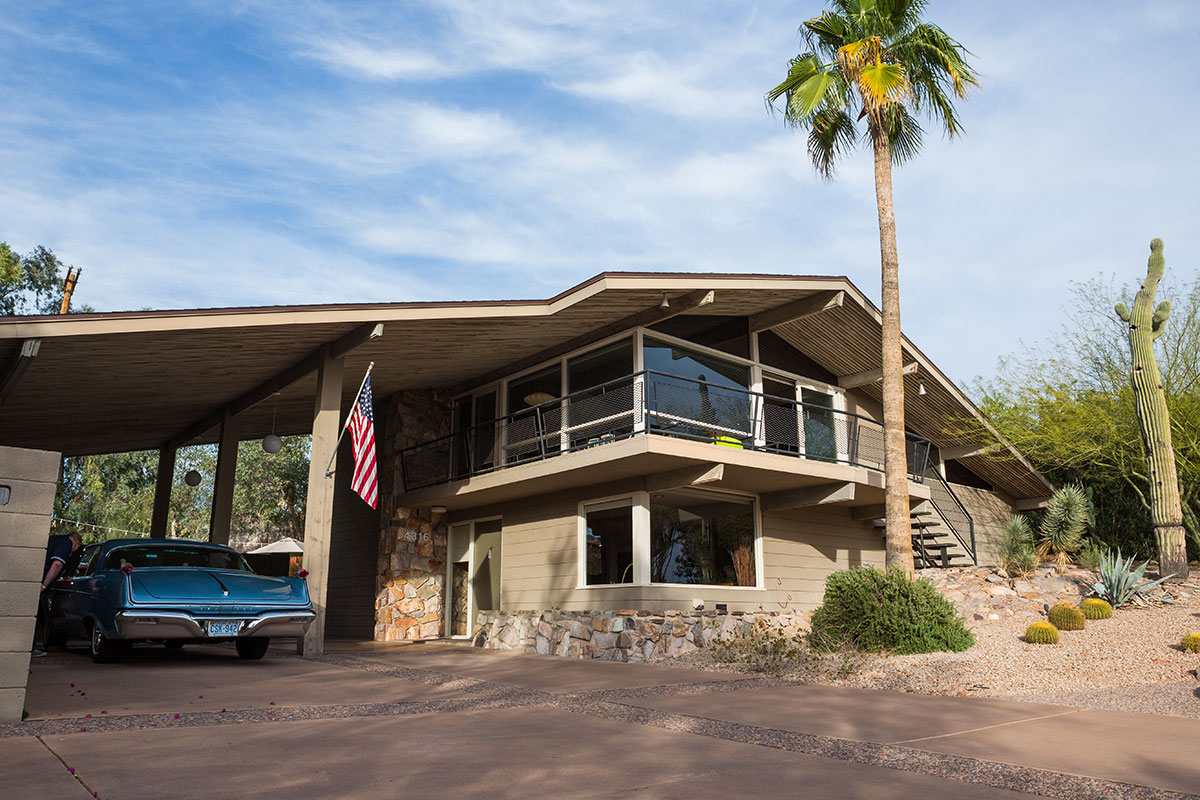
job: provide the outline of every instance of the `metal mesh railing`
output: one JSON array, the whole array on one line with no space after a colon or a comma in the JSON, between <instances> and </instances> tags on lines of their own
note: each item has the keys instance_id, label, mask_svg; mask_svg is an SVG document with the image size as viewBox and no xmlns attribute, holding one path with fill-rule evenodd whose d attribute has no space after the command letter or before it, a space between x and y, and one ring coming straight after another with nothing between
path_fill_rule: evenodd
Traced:
<instances>
[{"instance_id":1,"label":"metal mesh railing","mask_svg":"<svg viewBox=\"0 0 1200 800\"><path fill-rule=\"evenodd\" d=\"M974 563L978 563L973 519L960 500L950 487L936 466L931 464L926 467L927 482L929 486L931 503L944 525L952 534Z\"/></svg>"},{"instance_id":2,"label":"metal mesh railing","mask_svg":"<svg viewBox=\"0 0 1200 800\"><path fill-rule=\"evenodd\" d=\"M401 451L400 458L405 491L464 478L531 461L598 446L643 433L709 442L717 445L789 455L826 462L854 464L882 471L884 459L882 426L874 420L828 407L653 371L643 371ZM930 442L908 434L909 475L914 481L923 481Z\"/></svg>"}]
</instances>

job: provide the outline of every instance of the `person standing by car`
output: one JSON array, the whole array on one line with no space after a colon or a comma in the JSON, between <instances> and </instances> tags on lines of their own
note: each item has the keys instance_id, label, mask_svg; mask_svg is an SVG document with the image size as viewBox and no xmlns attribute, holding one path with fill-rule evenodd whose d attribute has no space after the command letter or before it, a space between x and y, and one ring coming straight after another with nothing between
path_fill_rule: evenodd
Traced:
<instances>
[{"instance_id":1,"label":"person standing by car","mask_svg":"<svg viewBox=\"0 0 1200 800\"><path fill-rule=\"evenodd\" d=\"M37 630L41 630L45 623L45 592L59 577L73 554L82 547L82 537L77 531L66 535L51 535L48 540L43 577L41 583L41 595L39 596ZM44 656L46 652L40 641L35 641L31 653L32 658Z\"/></svg>"}]
</instances>

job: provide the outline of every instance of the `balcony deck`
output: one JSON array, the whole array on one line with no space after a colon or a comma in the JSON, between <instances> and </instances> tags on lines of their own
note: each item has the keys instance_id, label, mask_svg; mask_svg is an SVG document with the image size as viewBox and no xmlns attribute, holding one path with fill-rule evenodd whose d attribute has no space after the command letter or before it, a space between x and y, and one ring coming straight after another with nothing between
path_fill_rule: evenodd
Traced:
<instances>
[{"instance_id":1,"label":"balcony deck","mask_svg":"<svg viewBox=\"0 0 1200 800\"><path fill-rule=\"evenodd\" d=\"M648 478L693 467L724 465L723 477L704 486L767 494L822 485L847 483L855 485L854 497L837 502L850 507L884 503L883 472L862 467L656 435L638 435L626 439L561 454L551 458L512 465L497 470L407 492L398 497L398 505L410 507L443 506L450 510L510 501L546 493L571 490L642 477ZM925 484L909 480L909 495L915 500L929 499L930 489Z\"/></svg>"}]
</instances>

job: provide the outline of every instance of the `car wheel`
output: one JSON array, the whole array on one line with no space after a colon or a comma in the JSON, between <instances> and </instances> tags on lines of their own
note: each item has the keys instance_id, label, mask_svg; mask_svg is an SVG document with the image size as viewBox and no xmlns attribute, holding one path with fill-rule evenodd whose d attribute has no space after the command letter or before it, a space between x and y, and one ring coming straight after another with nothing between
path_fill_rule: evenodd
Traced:
<instances>
[{"instance_id":1,"label":"car wheel","mask_svg":"<svg viewBox=\"0 0 1200 800\"><path fill-rule=\"evenodd\" d=\"M175 650L180 649L184 646L185 642L179 639L170 639L163 642L165 648Z\"/></svg>"},{"instance_id":2,"label":"car wheel","mask_svg":"<svg viewBox=\"0 0 1200 800\"><path fill-rule=\"evenodd\" d=\"M120 660L123 650L123 643L105 636L98 624L92 624L90 637L92 658L95 663L114 663Z\"/></svg>"},{"instance_id":3,"label":"car wheel","mask_svg":"<svg viewBox=\"0 0 1200 800\"><path fill-rule=\"evenodd\" d=\"M236 640L236 649L238 654L242 659L251 660L258 660L263 658L267 651L270 641L269 637L258 637L254 638L240 638Z\"/></svg>"}]
</instances>

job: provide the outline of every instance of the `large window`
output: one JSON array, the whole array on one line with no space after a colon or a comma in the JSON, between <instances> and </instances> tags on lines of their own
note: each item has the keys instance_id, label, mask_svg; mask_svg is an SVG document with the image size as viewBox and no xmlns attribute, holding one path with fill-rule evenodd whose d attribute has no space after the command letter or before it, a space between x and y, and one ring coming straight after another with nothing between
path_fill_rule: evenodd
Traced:
<instances>
[{"instance_id":1,"label":"large window","mask_svg":"<svg viewBox=\"0 0 1200 800\"><path fill-rule=\"evenodd\" d=\"M585 563L586 585L599 585L633 583L633 508L630 500L617 502L588 506L584 508L585 530Z\"/></svg>"},{"instance_id":2,"label":"large window","mask_svg":"<svg viewBox=\"0 0 1200 800\"><path fill-rule=\"evenodd\" d=\"M509 462L522 460L558 452L561 444L559 434L562 419L561 396L562 391L561 364L554 365L509 382L506 397L509 416L506 440L506 457Z\"/></svg>"},{"instance_id":3,"label":"large window","mask_svg":"<svg viewBox=\"0 0 1200 800\"><path fill-rule=\"evenodd\" d=\"M755 519L753 499L688 489L652 494L650 502L650 553L651 581L657 583L756 586L755 563Z\"/></svg>"},{"instance_id":4,"label":"large window","mask_svg":"<svg viewBox=\"0 0 1200 800\"><path fill-rule=\"evenodd\" d=\"M646 393L651 425L657 430L673 435L740 447L753 440L754 410L748 390L751 384L750 366L647 337L644 341L644 366L652 372L646 377Z\"/></svg>"}]
</instances>

